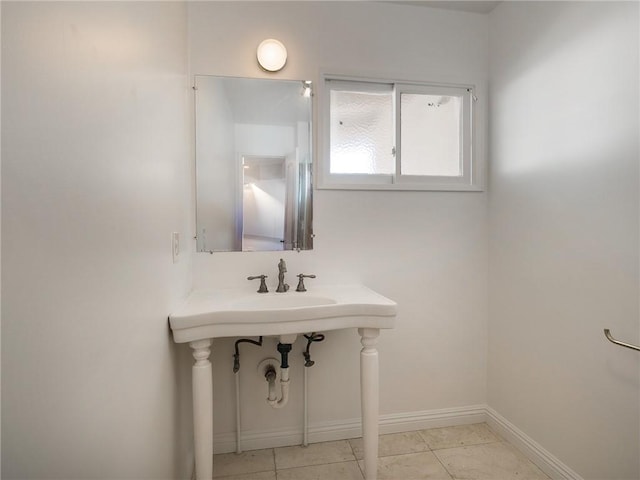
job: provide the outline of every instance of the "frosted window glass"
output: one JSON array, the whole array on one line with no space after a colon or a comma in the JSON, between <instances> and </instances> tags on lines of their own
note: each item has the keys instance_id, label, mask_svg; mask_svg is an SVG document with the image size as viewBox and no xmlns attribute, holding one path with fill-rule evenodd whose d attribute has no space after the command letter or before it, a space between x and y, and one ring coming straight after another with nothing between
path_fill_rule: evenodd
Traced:
<instances>
[{"instance_id":1,"label":"frosted window glass","mask_svg":"<svg viewBox=\"0 0 640 480\"><path fill-rule=\"evenodd\" d=\"M401 135L401 175L449 176L462 176L461 149L461 113L462 97L448 96L402 93L400 97Z\"/></svg>"},{"instance_id":2,"label":"frosted window glass","mask_svg":"<svg viewBox=\"0 0 640 480\"><path fill-rule=\"evenodd\" d=\"M356 92L332 90L330 94L330 173L345 174L393 174L395 170L395 160L393 154L394 140L392 92Z\"/></svg>"}]
</instances>

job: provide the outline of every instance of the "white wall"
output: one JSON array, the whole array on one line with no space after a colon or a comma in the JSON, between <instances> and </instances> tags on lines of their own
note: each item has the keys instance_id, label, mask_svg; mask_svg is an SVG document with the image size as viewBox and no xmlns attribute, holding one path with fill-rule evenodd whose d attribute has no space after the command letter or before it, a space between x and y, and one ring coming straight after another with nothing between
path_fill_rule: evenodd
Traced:
<instances>
[{"instance_id":1,"label":"white wall","mask_svg":"<svg viewBox=\"0 0 640 480\"><path fill-rule=\"evenodd\" d=\"M238 161L235 149L235 134L233 110L227 98L225 82L214 78L200 77L197 83L197 109L198 121L195 126L196 149L194 154L201 160L197 163L196 188L198 199L197 207L198 251L210 251L214 249L233 250L236 246L236 224L234 215L239 193L235 188L228 188L239 182Z\"/></svg>"},{"instance_id":2,"label":"white wall","mask_svg":"<svg viewBox=\"0 0 640 480\"><path fill-rule=\"evenodd\" d=\"M2 3L2 401L2 478L187 478L190 473L189 378L183 378L166 319L189 288L190 246L186 240L195 227L185 212L190 211L189 84L186 75L186 5L173 3L52 3ZM179 264L172 264L170 241L172 231L179 231L186 246Z\"/></svg>"},{"instance_id":3,"label":"white wall","mask_svg":"<svg viewBox=\"0 0 640 480\"><path fill-rule=\"evenodd\" d=\"M2 247L1 249L2 239L1 205L2 191L1 185L2 185L1 179L2 163L2 137L0 134L0 273L2 270L2 264L1 257ZM0 327L2 323L2 297L1 274L0 277ZM2 9L0 5L0 41L2 37ZM2 55L1 52L2 50L0 46L0 93L2 82L1 67L2 63L1 59ZM2 467L1 450L2 452L1 443L1 431L0 433L0 477L1 475ZM2 346L1 337L1 327L0 330L0 360L1 358L1 344ZM0 112L1 112L2 99L0 94ZM1 406L2 402L1 397L1 391L0 394L0 413L1 411ZM2 115L0 114L0 133L1 131L1 119ZM1 47L1 40L0 45Z\"/></svg>"},{"instance_id":4,"label":"white wall","mask_svg":"<svg viewBox=\"0 0 640 480\"><path fill-rule=\"evenodd\" d=\"M172 344L165 318L190 287L191 190L190 81L186 76L188 40L190 73L266 77L254 62L255 46L265 37L281 38L289 49L289 63L275 78L316 80L322 71L478 85L480 151L485 150L488 62L488 20L485 16L370 2L222 3L2 3L2 373L2 478L185 478L191 469L189 348ZM288 260L290 284L298 272L318 274L307 285L361 281L400 303L398 329L381 334L381 414L402 413L485 403L490 405L586 478L638 478L639 368L636 354L606 343L600 330L608 326L621 338L638 342L638 5L633 3L504 3L491 15L492 147L490 241L491 270L488 274L486 193L314 191L315 250L308 252L195 254L195 287L244 285L248 274L267 273L273 290L279 256ZM351 331L331 333L311 350L317 365L310 371L311 424L358 418L358 337ZM264 404L264 383L253 373L257 360L275 352L275 342L268 338L264 349L242 346L244 428L256 431L300 426L301 341L294 346L291 405L275 412ZM231 340L214 341L216 433L233 433ZM182 232L184 256L173 266L168 243L172 231ZM487 395L487 297L491 306Z\"/></svg>"},{"instance_id":5,"label":"white wall","mask_svg":"<svg viewBox=\"0 0 640 480\"><path fill-rule=\"evenodd\" d=\"M612 345L603 337L603 328L611 328L616 336L636 344L639 340L638 281L639 215L638 196L639 73L638 2L505 2L492 12L490 27L491 77L490 276L489 373L489 405L582 476L591 479L630 479L639 477L639 354Z\"/></svg>"},{"instance_id":6,"label":"white wall","mask_svg":"<svg viewBox=\"0 0 640 480\"><path fill-rule=\"evenodd\" d=\"M236 150L239 155L285 157L295 152L297 143L296 134L297 130L293 126L237 123L235 126L235 146Z\"/></svg>"},{"instance_id":7,"label":"white wall","mask_svg":"<svg viewBox=\"0 0 640 480\"><path fill-rule=\"evenodd\" d=\"M307 282L310 292L319 283L360 282L397 301L400 306L397 329L380 335L381 414L401 413L482 404L486 399L487 272L486 193L330 191L314 191L314 250L300 253L282 252L199 254L194 257L194 287L249 285L245 276L266 273L270 288L275 290L278 258L287 260L289 283L295 287L295 273L317 273L318 278ZM255 63L255 48L264 38L277 37L288 47L289 60L283 71L271 77L318 80L320 71L442 82L476 83L479 97L479 150L483 153L486 128L488 18L479 15L374 2L195 2L189 4L190 73L254 77L268 76ZM324 343L312 346L315 365L310 371L311 387L310 421L312 425L359 417L358 357L360 345L355 331L331 332ZM272 339L267 347L241 346L244 425L248 431L301 427L300 398L303 340L295 344L292 359L292 398L288 408L275 412L264 403L265 384L254 371L259 358L277 353ZM215 434L235 432L233 401L232 341L221 339L213 342Z\"/></svg>"}]
</instances>

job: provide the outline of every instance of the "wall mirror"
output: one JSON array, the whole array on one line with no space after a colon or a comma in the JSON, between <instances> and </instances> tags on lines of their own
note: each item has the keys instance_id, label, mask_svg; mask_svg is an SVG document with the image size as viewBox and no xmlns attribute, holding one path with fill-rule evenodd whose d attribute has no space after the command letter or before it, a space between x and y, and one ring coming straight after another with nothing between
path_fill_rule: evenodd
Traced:
<instances>
[{"instance_id":1,"label":"wall mirror","mask_svg":"<svg viewBox=\"0 0 640 480\"><path fill-rule=\"evenodd\" d=\"M312 162L311 121L312 117L311 82L298 81L207 76L195 76L196 147L196 198L197 250L201 252L236 251L306 250L313 248L312 221L312 191L311 174Z\"/></svg>"}]
</instances>

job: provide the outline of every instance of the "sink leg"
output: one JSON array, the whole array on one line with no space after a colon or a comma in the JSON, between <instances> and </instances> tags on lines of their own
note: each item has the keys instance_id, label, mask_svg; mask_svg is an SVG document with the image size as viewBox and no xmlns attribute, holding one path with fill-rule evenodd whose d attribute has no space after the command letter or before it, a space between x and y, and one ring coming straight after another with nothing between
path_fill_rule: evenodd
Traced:
<instances>
[{"instance_id":1,"label":"sink leg","mask_svg":"<svg viewBox=\"0 0 640 480\"><path fill-rule=\"evenodd\" d=\"M213 475L213 409L212 386L212 368L209 360L211 339L193 341L190 345L195 362L192 367L193 407L196 480L211 480Z\"/></svg>"},{"instance_id":2,"label":"sink leg","mask_svg":"<svg viewBox=\"0 0 640 480\"><path fill-rule=\"evenodd\" d=\"M379 427L378 421L379 407L379 386L378 353L376 346L379 329L363 328L358 330L361 340L362 348L360 358L361 404L364 453L365 480L377 480L378 433Z\"/></svg>"}]
</instances>

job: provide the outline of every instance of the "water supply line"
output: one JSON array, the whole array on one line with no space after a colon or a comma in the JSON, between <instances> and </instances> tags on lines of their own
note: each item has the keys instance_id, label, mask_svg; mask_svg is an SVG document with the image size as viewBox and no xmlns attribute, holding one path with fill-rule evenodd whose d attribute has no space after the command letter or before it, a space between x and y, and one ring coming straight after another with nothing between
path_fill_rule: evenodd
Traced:
<instances>
[{"instance_id":1,"label":"water supply line","mask_svg":"<svg viewBox=\"0 0 640 480\"><path fill-rule=\"evenodd\" d=\"M303 439L302 446L307 448L308 444L308 400L307 402L308 394L308 377L307 368L304 368L303 371Z\"/></svg>"},{"instance_id":2,"label":"water supply line","mask_svg":"<svg viewBox=\"0 0 640 480\"><path fill-rule=\"evenodd\" d=\"M317 334L314 332L309 335L303 335L307 340L307 345L305 350L303 353L305 360L303 375L303 441L302 445L307 448L308 444L308 372L307 368L313 366L315 362L311 360L310 351L310 347L313 342L322 342L326 337L322 334Z\"/></svg>"},{"instance_id":3,"label":"water supply line","mask_svg":"<svg viewBox=\"0 0 640 480\"><path fill-rule=\"evenodd\" d=\"M234 349L234 361L233 372L236 373L239 371L240 366L239 357L240 359L239 348L239 343L248 343L259 346L262 346L263 338L264 337L260 336L258 341L253 340L244 338L245 339L240 339L235 342Z\"/></svg>"},{"instance_id":4,"label":"water supply line","mask_svg":"<svg viewBox=\"0 0 640 480\"><path fill-rule=\"evenodd\" d=\"M291 344L278 343L277 349L281 355L280 375L281 393L280 399L277 399L275 389L276 374L274 368L266 369L265 378L269 384L269 393L267 399L268 404L277 409L282 408L288 403L289 395L289 373L288 354L292 348Z\"/></svg>"},{"instance_id":5,"label":"water supply line","mask_svg":"<svg viewBox=\"0 0 640 480\"><path fill-rule=\"evenodd\" d=\"M239 374L240 364L239 343L248 343L259 346L262 346L263 337L261 335L258 341L247 339L240 339L235 342L233 359L234 358L233 370L235 379L235 390L236 412L236 453L242 453L241 440L241 423L240 400L240 383Z\"/></svg>"},{"instance_id":6,"label":"water supply line","mask_svg":"<svg viewBox=\"0 0 640 480\"><path fill-rule=\"evenodd\" d=\"M239 370L234 372L235 382L235 389L236 411L236 453L238 454L242 453L241 438L241 425L240 402L240 391Z\"/></svg>"}]
</instances>

